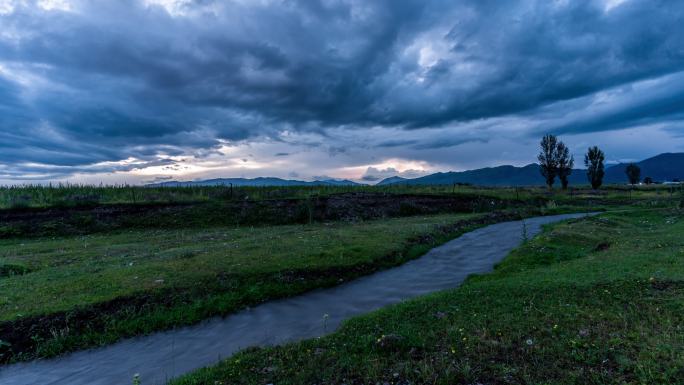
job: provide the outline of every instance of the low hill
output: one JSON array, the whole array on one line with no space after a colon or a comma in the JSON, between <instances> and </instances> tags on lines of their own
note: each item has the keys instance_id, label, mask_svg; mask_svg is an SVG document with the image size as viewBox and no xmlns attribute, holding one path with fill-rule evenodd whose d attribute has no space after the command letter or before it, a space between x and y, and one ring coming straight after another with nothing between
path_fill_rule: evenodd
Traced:
<instances>
[{"instance_id":1,"label":"low hill","mask_svg":"<svg viewBox=\"0 0 684 385\"><path fill-rule=\"evenodd\" d=\"M317 185L321 185L342 186L363 186L364 184L359 183L349 180L325 179L327 180L319 180L312 182L310 182L310 184Z\"/></svg>"},{"instance_id":2,"label":"low hill","mask_svg":"<svg viewBox=\"0 0 684 385\"><path fill-rule=\"evenodd\" d=\"M378 186L394 184L401 184L409 179L397 176L393 176L382 180L375 185L379 185Z\"/></svg>"}]
</instances>

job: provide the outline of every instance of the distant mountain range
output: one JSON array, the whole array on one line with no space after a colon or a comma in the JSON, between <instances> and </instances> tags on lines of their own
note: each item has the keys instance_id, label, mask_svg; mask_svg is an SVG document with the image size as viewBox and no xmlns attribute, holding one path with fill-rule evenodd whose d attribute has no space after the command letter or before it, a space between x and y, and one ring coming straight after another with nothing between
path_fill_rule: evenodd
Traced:
<instances>
[{"instance_id":1,"label":"distant mountain range","mask_svg":"<svg viewBox=\"0 0 684 385\"><path fill-rule=\"evenodd\" d=\"M505 186L528 185L539 185L544 183L537 164L532 164L522 167L517 167L508 165L471 170L459 172L443 172L432 174L417 178L412 179L392 180L383 180L378 184L382 185L400 184L407 185L449 185L457 183L461 183L486 186ZM570 178L570 184L583 183L585 179L583 170L574 170Z\"/></svg>"},{"instance_id":2,"label":"distant mountain range","mask_svg":"<svg viewBox=\"0 0 684 385\"><path fill-rule=\"evenodd\" d=\"M401 177L399 176L394 176L382 180L375 185L382 185L401 184L411 179Z\"/></svg>"},{"instance_id":3,"label":"distant mountain range","mask_svg":"<svg viewBox=\"0 0 684 385\"><path fill-rule=\"evenodd\" d=\"M232 185L236 187L245 186L354 186L363 184L348 180L338 180L334 179L322 180L318 180L310 182L297 180L290 180L273 177L260 177L252 179L244 178L223 178L194 181L170 181L146 185L149 187L175 187L198 186L227 186Z\"/></svg>"},{"instance_id":4,"label":"distant mountain range","mask_svg":"<svg viewBox=\"0 0 684 385\"><path fill-rule=\"evenodd\" d=\"M443 172L427 175L422 177L409 179L396 176L382 180L376 185L391 185L395 184L418 185L450 185L456 183L463 183L486 186L521 186L544 185L544 180L540 174L539 165L531 164L523 167L517 167L508 165L457 172ZM170 181L147 185L153 187L206 186L228 185L239 186L358 186L363 184L348 180L329 179L312 181L291 180L272 177L260 177L251 179L245 178L224 178L194 181ZM684 153L665 153L636 163L641 169L641 178L650 177L655 181L663 182L667 181L680 180L684 181ZM626 164L618 164L606 168L604 183L609 184L623 184L628 182L625 173ZM585 170L581 169L574 169L569 179L571 185L583 185L588 183Z\"/></svg>"},{"instance_id":5,"label":"distant mountain range","mask_svg":"<svg viewBox=\"0 0 684 385\"><path fill-rule=\"evenodd\" d=\"M459 183L487 186L520 186L543 185L544 181L540 173L540 168L538 164L532 164L522 167L517 167L508 165L457 172L437 173L413 179L408 179L397 177L393 177L382 180L378 185L406 184L411 185L441 185ZM684 180L684 153L665 153L636 163L641 169L641 178L650 177L655 181L663 182L677 180ZM604 183L609 184L623 184L628 182L625 172L626 164L617 164L606 168ZM587 184L586 169L574 169L569 178L570 185Z\"/></svg>"},{"instance_id":6,"label":"distant mountain range","mask_svg":"<svg viewBox=\"0 0 684 385\"><path fill-rule=\"evenodd\" d=\"M641 169L641 178L650 177L655 181L662 182L678 180L684 182L684 153L665 153L636 163ZM618 164L606 170L606 179L609 183L622 182L626 182L625 170L628 164Z\"/></svg>"}]
</instances>

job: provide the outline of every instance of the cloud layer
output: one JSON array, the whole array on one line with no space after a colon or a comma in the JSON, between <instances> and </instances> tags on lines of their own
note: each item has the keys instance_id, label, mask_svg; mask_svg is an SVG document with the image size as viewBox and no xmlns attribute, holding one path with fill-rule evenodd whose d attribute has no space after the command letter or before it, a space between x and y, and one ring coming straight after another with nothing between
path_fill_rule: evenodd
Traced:
<instances>
[{"instance_id":1,"label":"cloud layer","mask_svg":"<svg viewBox=\"0 0 684 385\"><path fill-rule=\"evenodd\" d=\"M526 1L312 0L213 1L209 0L0 0L0 180L49 180L115 173L148 177L253 174L332 174L355 178L453 168L532 160L534 139L546 131L565 135L579 147L592 132L621 159L637 141L625 143L611 132L659 132L665 142L654 151L683 150L682 123L684 109L684 4L665 0ZM634 148L632 157L655 155Z\"/></svg>"}]
</instances>

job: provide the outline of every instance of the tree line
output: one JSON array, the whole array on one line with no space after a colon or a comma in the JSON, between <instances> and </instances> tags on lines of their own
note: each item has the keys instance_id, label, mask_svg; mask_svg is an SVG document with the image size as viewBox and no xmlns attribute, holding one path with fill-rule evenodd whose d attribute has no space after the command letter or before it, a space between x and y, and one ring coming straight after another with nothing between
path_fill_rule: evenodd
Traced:
<instances>
[{"instance_id":1,"label":"tree line","mask_svg":"<svg viewBox=\"0 0 684 385\"><path fill-rule=\"evenodd\" d=\"M572 174L574 165L574 157L571 155L568 147L554 135L548 134L542 138L540 145L540 151L538 158L541 173L549 189L553 188L556 179L557 177L560 181L563 190L567 189L569 182L569 176ZM587 151L584 157L584 164L586 168L587 178L593 189L597 189L602 186L605 173L605 154L598 146L591 146ZM627 166L625 171L630 184L639 184L641 171L637 164L632 163Z\"/></svg>"}]
</instances>

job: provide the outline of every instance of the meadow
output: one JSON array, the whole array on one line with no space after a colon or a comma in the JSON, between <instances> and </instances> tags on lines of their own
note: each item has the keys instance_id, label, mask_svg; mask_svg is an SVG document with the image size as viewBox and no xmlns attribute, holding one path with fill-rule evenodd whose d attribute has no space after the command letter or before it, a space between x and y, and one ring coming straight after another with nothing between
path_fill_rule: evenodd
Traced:
<instances>
[{"instance_id":1,"label":"meadow","mask_svg":"<svg viewBox=\"0 0 684 385\"><path fill-rule=\"evenodd\" d=\"M327 287L406 262L465 232L489 224L533 216L568 212L607 211L622 225L636 212L677 218L684 194L668 186L623 187L614 185L596 192L585 187L549 192L542 188L490 188L467 186L307 187L232 188L223 186L170 188L62 186L26 186L0 189L0 360L5 363L58 356L64 353L113 343L123 338L194 324L210 317L225 315L269 300L296 295L316 288ZM307 347L319 342L310 340L303 344L245 353L245 361L278 360L281 369L265 377L231 361L181 380L185 383L250 383L291 378L310 382L322 370L331 383L345 382L333 373L348 373L362 383L370 378L386 378L382 371L351 365L351 359L383 361L365 346L346 345L356 352L340 362L326 355L332 371L324 371L322 361L311 360L302 377L292 376L287 367L296 368ZM612 246L617 236L631 237L627 231L596 227L587 230ZM529 248L534 240L513 255L510 261L527 260L532 270L540 254ZM586 251L579 246L596 247L593 237L580 245L552 243L561 255ZM345 334L348 327L323 341L357 337ZM506 261L493 276L502 277L511 272ZM429 335L408 337L423 344L434 343ZM419 326L406 325L408 335ZM436 373L448 368L426 367ZM378 314L395 314L397 307ZM481 308L482 313L502 310ZM514 256L531 254L530 260ZM414 377L420 383L429 377ZM424 327L429 318L416 324Z\"/></svg>"},{"instance_id":2,"label":"meadow","mask_svg":"<svg viewBox=\"0 0 684 385\"><path fill-rule=\"evenodd\" d=\"M571 186L567 192L557 189L550 193L545 187L489 187L462 185L436 185L430 186L416 185L358 186L302 186L280 187L276 186L254 187L210 186L173 187L115 186L100 186L65 184L56 185L32 185L0 187L0 209L67 207L126 204L173 204L207 202L219 200L245 200L300 199L346 193L419 194L471 194L504 199L530 200L539 197L561 201L572 199L598 197L606 199L625 200L636 199L675 199L682 194L683 185L648 185L636 186L610 185L596 191L587 186Z\"/></svg>"},{"instance_id":3,"label":"meadow","mask_svg":"<svg viewBox=\"0 0 684 385\"><path fill-rule=\"evenodd\" d=\"M680 383L684 375L684 261L684 212L680 209L638 209L604 214L549 226L543 234L527 242L515 251L490 274L472 277L460 288L427 296L350 320L337 332L326 337L278 347L247 350L224 361L219 366L201 370L171 383L175 385L272 383L283 384L369 384L667 384Z\"/></svg>"},{"instance_id":4,"label":"meadow","mask_svg":"<svg viewBox=\"0 0 684 385\"><path fill-rule=\"evenodd\" d=\"M297 216L308 200L293 199L295 217L277 225L269 224L269 219L283 213L262 211L273 203L262 203L249 217L268 216L256 225L235 224L233 206L214 201L191 205L174 205L157 212L157 206L141 206L132 211L127 205L122 214L112 208L121 207L115 204L86 207L11 209L0 212L6 219L0 239L0 361L9 362L56 356L70 351L109 344L123 338L195 323L212 316L225 315L267 300L294 295L316 288L334 285L377 270L394 266L420 255L428 249L479 226L546 212L552 213L575 209L562 206L542 207L471 206L471 201L466 205L450 205L460 198L448 200L447 212L420 215L420 205L407 211L401 206L389 216L383 211L369 219L364 219L365 211L344 220L312 220L320 215ZM240 211L250 207L240 203Z\"/></svg>"}]
</instances>

